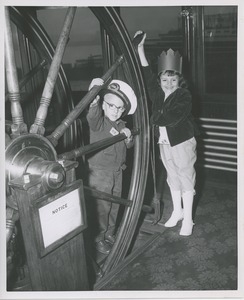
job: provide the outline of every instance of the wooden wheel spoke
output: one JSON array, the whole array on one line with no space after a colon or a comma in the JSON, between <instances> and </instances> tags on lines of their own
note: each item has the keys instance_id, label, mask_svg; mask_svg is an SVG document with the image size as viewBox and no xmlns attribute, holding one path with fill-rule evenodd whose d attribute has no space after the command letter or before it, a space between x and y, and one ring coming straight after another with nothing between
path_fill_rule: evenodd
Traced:
<instances>
[{"instance_id":1,"label":"wooden wheel spoke","mask_svg":"<svg viewBox=\"0 0 244 300\"><path fill-rule=\"evenodd\" d=\"M124 199L110 194L96 189L93 189L87 186L84 186L84 190L86 195L89 196L103 200L109 201L110 202L124 205L129 207L130 206L132 205L132 201L130 200Z\"/></svg>"},{"instance_id":2,"label":"wooden wheel spoke","mask_svg":"<svg viewBox=\"0 0 244 300\"><path fill-rule=\"evenodd\" d=\"M49 71L40 102L40 106L37 112L34 124L30 127L30 133L35 133L39 134L44 135L45 130L44 125L47 115L48 108L50 104L54 89L55 84L57 79L64 52L67 44L74 17L76 11L76 7L70 7L66 15L64 25L62 30L60 36L56 49Z\"/></svg>"},{"instance_id":3,"label":"wooden wheel spoke","mask_svg":"<svg viewBox=\"0 0 244 300\"><path fill-rule=\"evenodd\" d=\"M130 200L115 196L105 192L95 189L91 188L87 186L84 186L84 191L86 195L87 196L95 198L97 198L99 202L99 200L104 200L113 203L121 204L127 207L131 207L132 205L132 200ZM150 206L146 205L143 205L142 207L142 211L144 211L148 213L150 213L154 212L154 208Z\"/></svg>"},{"instance_id":4,"label":"wooden wheel spoke","mask_svg":"<svg viewBox=\"0 0 244 300\"><path fill-rule=\"evenodd\" d=\"M9 96L11 103L11 112L13 123L11 126L13 136L18 136L18 135L27 133L27 127L24 121L22 108L20 104L20 94L17 74L17 70L15 61L13 41L11 26L10 19L9 11L8 7L5 7L5 24L4 28L5 38L5 55L6 71L7 85Z\"/></svg>"},{"instance_id":5,"label":"wooden wheel spoke","mask_svg":"<svg viewBox=\"0 0 244 300\"><path fill-rule=\"evenodd\" d=\"M54 146L56 146L60 137L63 135L66 130L78 117L85 108L93 101L95 97L99 92L111 79L112 74L114 73L119 66L124 60L124 58L122 54L115 62L107 71L103 76L102 78L104 82L104 84L100 86L93 86L91 90L84 96L76 106L61 123L55 130L48 138Z\"/></svg>"},{"instance_id":6,"label":"wooden wheel spoke","mask_svg":"<svg viewBox=\"0 0 244 300\"><path fill-rule=\"evenodd\" d=\"M46 82L42 80L46 72L37 75L38 81L32 90L36 97L33 102L23 105L24 116L28 126L32 124L29 136L33 142L40 139L55 156L49 159L53 163L58 164L57 160L63 160L68 163L75 163L69 161L78 157L100 150L126 138L125 134L122 134L77 148L78 144L76 121L80 121L79 116L88 106L100 91L105 86L114 78L126 81L133 89L137 97L137 110L133 116L125 117L129 128L138 128L131 133L138 136L134 139L134 149L128 153L130 162L125 175L129 180L124 183L128 199L118 197L84 186L84 193L87 198L96 198L125 206L117 233L117 237L112 249L102 266L104 276L120 263L127 254L136 228L141 210L148 212L153 212L153 208L142 204L146 185L149 155L149 122L147 108L147 100L141 71L135 51L130 38L122 21L114 8L98 7L89 8L95 15L104 31L104 38L109 37L107 47L111 48L111 53L106 53L102 40L102 53L107 71L102 78L104 82L104 86L94 86L75 106L72 97L72 92L61 62L73 20L75 9L69 7L64 26L67 28L62 30L59 41L63 45L57 46L55 50L49 37L35 16L35 9L29 11L24 8L12 7L10 11L12 15L12 20L37 53L36 57L31 57L32 66L36 67L25 68L24 76L18 84L18 88L13 92L19 92L18 89L23 87L42 69L43 63L47 63L50 67ZM17 124L20 119L11 113L13 124ZM47 151L41 143L39 147L34 147L37 151ZM16 106L19 100L9 101L9 105ZM44 85L41 100L39 106L40 93L40 87ZM28 94L31 85L27 85L24 91ZM16 116L21 117L21 111L17 110ZM82 140L82 129L78 140ZM37 65L44 57L45 61ZM82 175L73 173L74 177ZM7 83L12 81L6 77ZM51 104L51 98L56 99ZM48 136L43 137L45 131ZM14 66L10 60L9 65ZM55 87L54 98L52 96ZM112 61L115 62L109 67ZM68 152L63 151L74 149ZM60 114L55 114L56 110ZM65 37L61 36L65 33Z\"/></svg>"},{"instance_id":7,"label":"wooden wheel spoke","mask_svg":"<svg viewBox=\"0 0 244 300\"><path fill-rule=\"evenodd\" d=\"M61 160L68 159L66 160L74 159L98 150L101 149L103 149L122 140L126 139L126 136L122 133L115 136L111 137L92 143L88 145L82 146L78 148L65 153L59 155L58 158ZM131 132L132 136L139 134L139 130L137 129L138 130L134 130Z\"/></svg>"}]
</instances>

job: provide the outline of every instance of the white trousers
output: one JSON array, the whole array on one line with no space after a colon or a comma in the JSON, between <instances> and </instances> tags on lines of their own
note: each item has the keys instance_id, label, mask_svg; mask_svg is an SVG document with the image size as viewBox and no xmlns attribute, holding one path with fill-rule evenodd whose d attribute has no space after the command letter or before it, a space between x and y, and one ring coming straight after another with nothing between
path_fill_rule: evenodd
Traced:
<instances>
[{"instance_id":1,"label":"white trousers","mask_svg":"<svg viewBox=\"0 0 244 300\"><path fill-rule=\"evenodd\" d=\"M181 191L181 195L182 194L187 191L191 191L195 192L196 173L195 170L194 165L196 161L196 141L194 137L184 142L172 147L169 145L159 144L160 151L160 155L167 172L167 182L171 190L177 191Z\"/></svg>"}]
</instances>

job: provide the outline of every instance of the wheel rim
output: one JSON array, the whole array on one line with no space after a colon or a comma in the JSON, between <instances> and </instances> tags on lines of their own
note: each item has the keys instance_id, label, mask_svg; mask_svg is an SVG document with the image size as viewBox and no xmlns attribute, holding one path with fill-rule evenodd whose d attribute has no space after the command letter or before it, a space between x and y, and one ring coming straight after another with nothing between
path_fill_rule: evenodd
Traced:
<instances>
[{"instance_id":1,"label":"wheel rim","mask_svg":"<svg viewBox=\"0 0 244 300\"><path fill-rule=\"evenodd\" d=\"M123 54L125 59L123 66L123 70L126 75L138 98L138 106L137 111L133 118L134 127L140 128L140 135L135 139L134 155L128 199L132 201L132 205L125 209L115 244L103 265L103 270L106 275L123 260L127 253L137 225L143 202L146 184L149 156L149 126L146 94L138 60L126 29L121 19L114 8L108 8L102 7L98 8L92 7L91 10L103 26L107 33L110 37L115 50L118 55ZM17 27L24 31L29 28L27 36L30 40L37 48L42 50L41 56L43 56L50 62L53 56L54 50L49 38L39 23L29 14L24 9L13 7L10 11L11 19ZM61 87L60 101L67 101L66 106L66 113L74 108L72 100L67 99L72 99L69 84L62 68L60 68L57 84ZM65 132L63 149L70 148L70 145L76 145L77 133L75 123Z\"/></svg>"},{"instance_id":2,"label":"wheel rim","mask_svg":"<svg viewBox=\"0 0 244 300\"><path fill-rule=\"evenodd\" d=\"M126 210L117 239L117 243L108 257L103 267L103 268L106 273L120 263L127 253L131 241L136 228L142 205L146 183L148 163L149 143L149 129L147 109L145 90L139 64L127 31L122 22L115 9L111 7L106 7L102 8L90 8L103 25L110 37L117 53L120 54L124 54L127 63L126 68L127 74L130 74L130 82L134 83L132 85L138 98L139 104L137 114L135 120L135 127L140 128L142 132L139 137L135 146L134 161L131 184L128 198L133 201L132 206Z\"/></svg>"}]
</instances>

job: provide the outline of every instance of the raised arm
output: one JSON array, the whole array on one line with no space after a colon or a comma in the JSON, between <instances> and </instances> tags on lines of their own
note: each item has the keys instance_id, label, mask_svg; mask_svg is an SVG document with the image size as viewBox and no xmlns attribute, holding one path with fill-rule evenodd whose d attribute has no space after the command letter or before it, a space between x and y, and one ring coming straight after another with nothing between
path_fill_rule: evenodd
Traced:
<instances>
[{"instance_id":1,"label":"raised arm","mask_svg":"<svg viewBox=\"0 0 244 300\"><path fill-rule=\"evenodd\" d=\"M146 37L146 33L144 33L144 32L140 30L136 32L134 36L134 40L137 36L137 38L141 38L141 42L140 40L137 47L138 50L138 53L140 60L142 66L144 67L149 66L149 64L145 55L144 46L145 41Z\"/></svg>"},{"instance_id":2,"label":"raised arm","mask_svg":"<svg viewBox=\"0 0 244 300\"><path fill-rule=\"evenodd\" d=\"M140 61L143 68L144 77L146 82L148 94L149 94L149 99L153 102L159 97L163 97L164 99L164 94L158 83L157 78L157 77L152 71L149 65L149 63L147 59L145 54L144 45L146 37L146 33L144 33L144 32L140 30L135 33L134 37L134 41L137 46L137 49Z\"/></svg>"},{"instance_id":3,"label":"raised arm","mask_svg":"<svg viewBox=\"0 0 244 300\"><path fill-rule=\"evenodd\" d=\"M100 130L101 126L103 125L102 110L100 103L100 97L98 94L95 99L90 104L87 116L87 120L90 128L94 131L96 131ZM104 81L100 78L96 78L94 79L93 79L89 86L89 90L95 85L103 85Z\"/></svg>"}]
</instances>

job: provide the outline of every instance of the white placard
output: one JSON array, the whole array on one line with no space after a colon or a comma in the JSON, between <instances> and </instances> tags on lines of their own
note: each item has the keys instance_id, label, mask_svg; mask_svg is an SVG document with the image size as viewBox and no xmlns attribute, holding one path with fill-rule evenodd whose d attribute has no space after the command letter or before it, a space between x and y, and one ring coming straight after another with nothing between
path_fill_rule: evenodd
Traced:
<instances>
[{"instance_id":1,"label":"white placard","mask_svg":"<svg viewBox=\"0 0 244 300\"><path fill-rule=\"evenodd\" d=\"M40 208L39 211L40 220L43 238L44 243L44 247L47 247L53 243L66 235L71 232L75 229L82 224L81 207L80 208L79 190L77 189L73 191Z\"/></svg>"}]
</instances>

